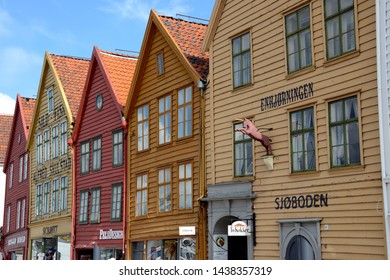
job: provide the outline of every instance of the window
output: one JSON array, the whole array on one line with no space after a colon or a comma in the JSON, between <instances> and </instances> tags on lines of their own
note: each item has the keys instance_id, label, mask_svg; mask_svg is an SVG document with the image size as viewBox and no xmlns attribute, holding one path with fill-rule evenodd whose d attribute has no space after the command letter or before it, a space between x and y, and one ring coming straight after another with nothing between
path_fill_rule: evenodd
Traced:
<instances>
[{"instance_id":1,"label":"window","mask_svg":"<svg viewBox=\"0 0 390 280\"><path fill-rule=\"evenodd\" d=\"M61 132L60 139L60 154L63 155L67 153L67 147L68 149L67 140L67 122L65 121L60 124L60 134Z\"/></svg>"},{"instance_id":2,"label":"window","mask_svg":"<svg viewBox=\"0 0 390 280\"><path fill-rule=\"evenodd\" d=\"M20 227L23 228L25 227L25 219L26 205L26 201L25 197L22 201L21 209L20 218Z\"/></svg>"},{"instance_id":3,"label":"window","mask_svg":"<svg viewBox=\"0 0 390 280\"><path fill-rule=\"evenodd\" d=\"M137 188L136 207L136 216L140 216L148 214L147 213L147 191L148 181L148 177L146 174L137 177Z\"/></svg>"},{"instance_id":4,"label":"window","mask_svg":"<svg viewBox=\"0 0 390 280\"><path fill-rule=\"evenodd\" d=\"M100 170L101 168L101 156L102 140L100 136L95 138L92 141L92 169L93 171Z\"/></svg>"},{"instance_id":5,"label":"window","mask_svg":"<svg viewBox=\"0 0 390 280\"><path fill-rule=\"evenodd\" d=\"M81 224L83 224L87 223L88 211L88 198L89 192L88 190L84 190L80 192L80 204L79 223Z\"/></svg>"},{"instance_id":6,"label":"window","mask_svg":"<svg viewBox=\"0 0 390 280\"><path fill-rule=\"evenodd\" d=\"M349 52L356 50L355 33L354 4L354 0L324 0L325 14L326 36L327 58L329 59L337 57Z\"/></svg>"},{"instance_id":7,"label":"window","mask_svg":"<svg viewBox=\"0 0 390 280\"><path fill-rule=\"evenodd\" d=\"M22 182L23 178L23 172L24 160L24 156L21 156L19 159L19 182Z\"/></svg>"},{"instance_id":8,"label":"window","mask_svg":"<svg viewBox=\"0 0 390 280\"><path fill-rule=\"evenodd\" d=\"M103 105L103 97L100 93L98 96L97 94L96 101L96 108L97 110L101 110Z\"/></svg>"},{"instance_id":9,"label":"window","mask_svg":"<svg viewBox=\"0 0 390 280\"><path fill-rule=\"evenodd\" d=\"M114 184L112 187L112 191L111 210L111 220L114 221L120 221L122 216L122 184Z\"/></svg>"},{"instance_id":10,"label":"window","mask_svg":"<svg viewBox=\"0 0 390 280\"><path fill-rule=\"evenodd\" d=\"M44 161L48 161L50 158L50 132L51 131L48 130L44 131L44 141L43 145L44 155Z\"/></svg>"},{"instance_id":11,"label":"window","mask_svg":"<svg viewBox=\"0 0 390 280\"><path fill-rule=\"evenodd\" d=\"M113 133L113 164L114 166L118 166L123 164L123 131L121 130Z\"/></svg>"},{"instance_id":12,"label":"window","mask_svg":"<svg viewBox=\"0 0 390 280\"><path fill-rule=\"evenodd\" d=\"M60 211L66 210L67 208L67 202L68 184L68 180L67 176L63 176L62 178L61 176L60 187Z\"/></svg>"},{"instance_id":13,"label":"window","mask_svg":"<svg viewBox=\"0 0 390 280\"><path fill-rule=\"evenodd\" d=\"M42 215L42 185L37 185L36 188L36 203L35 207L36 213L35 211L36 216L38 216Z\"/></svg>"},{"instance_id":14,"label":"window","mask_svg":"<svg viewBox=\"0 0 390 280\"><path fill-rule=\"evenodd\" d=\"M249 32L233 39L232 42L232 49L233 71L233 87L236 88L241 86L246 85L251 83L251 65L250 34Z\"/></svg>"},{"instance_id":15,"label":"window","mask_svg":"<svg viewBox=\"0 0 390 280\"><path fill-rule=\"evenodd\" d=\"M167 143L171 141L171 96L167 96L160 99L159 100L159 144L162 144Z\"/></svg>"},{"instance_id":16,"label":"window","mask_svg":"<svg viewBox=\"0 0 390 280\"><path fill-rule=\"evenodd\" d=\"M44 185L43 204L42 207L43 214L47 214L49 213L50 197L50 182L45 182Z\"/></svg>"},{"instance_id":17,"label":"window","mask_svg":"<svg viewBox=\"0 0 390 280\"><path fill-rule=\"evenodd\" d=\"M36 162L37 164L41 164L42 162L42 135L40 134L39 133L36 137Z\"/></svg>"},{"instance_id":18,"label":"window","mask_svg":"<svg viewBox=\"0 0 390 280\"><path fill-rule=\"evenodd\" d=\"M334 167L354 165L360 164L360 152L359 135L358 112L357 96L355 96L329 103L330 127L331 166Z\"/></svg>"},{"instance_id":19,"label":"window","mask_svg":"<svg viewBox=\"0 0 390 280\"><path fill-rule=\"evenodd\" d=\"M307 6L295 12L288 15L285 20L286 24L286 34L287 50L288 74L311 65L312 63L311 37L310 24L310 11L309 6Z\"/></svg>"},{"instance_id":20,"label":"window","mask_svg":"<svg viewBox=\"0 0 390 280\"><path fill-rule=\"evenodd\" d=\"M192 208L192 164L190 163L186 163L188 164L183 164L179 165L179 208L182 209L188 209Z\"/></svg>"},{"instance_id":21,"label":"window","mask_svg":"<svg viewBox=\"0 0 390 280\"><path fill-rule=\"evenodd\" d=\"M142 242L133 242L131 248L132 246L131 253L131 259L134 260L143 260L144 256L144 242L140 241Z\"/></svg>"},{"instance_id":22,"label":"window","mask_svg":"<svg viewBox=\"0 0 390 280\"><path fill-rule=\"evenodd\" d=\"M160 75L164 73L164 65L163 52L162 52L157 55L157 61L158 75Z\"/></svg>"},{"instance_id":23,"label":"window","mask_svg":"<svg viewBox=\"0 0 390 280\"><path fill-rule=\"evenodd\" d=\"M90 222L93 223L99 223L100 221L100 188L95 188L91 190L91 203Z\"/></svg>"},{"instance_id":24,"label":"window","mask_svg":"<svg viewBox=\"0 0 390 280\"><path fill-rule=\"evenodd\" d=\"M9 188L12 188L13 184L13 168L14 170L13 166L14 167L13 163L11 163L9 169L9 175L8 173L9 179L8 184Z\"/></svg>"},{"instance_id":25,"label":"window","mask_svg":"<svg viewBox=\"0 0 390 280\"><path fill-rule=\"evenodd\" d=\"M59 149L58 144L59 146L58 136L59 138L58 131L58 127L57 125L52 127L52 158L54 158L58 157L59 153Z\"/></svg>"},{"instance_id":26,"label":"window","mask_svg":"<svg viewBox=\"0 0 390 280\"><path fill-rule=\"evenodd\" d=\"M16 222L16 229L19 229L20 228L20 224L21 208L21 200L18 200L17 203L17 207Z\"/></svg>"},{"instance_id":27,"label":"window","mask_svg":"<svg viewBox=\"0 0 390 280\"><path fill-rule=\"evenodd\" d=\"M81 174L88 173L89 171L89 139L88 141L81 143L81 154L80 158L81 162L80 166L81 170Z\"/></svg>"},{"instance_id":28,"label":"window","mask_svg":"<svg viewBox=\"0 0 390 280\"><path fill-rule=\"evenodd\" d=\"M11 210L11 205L8 205L7 208L7 217L6 232L8 233L10 230L10 226Z\"/></svg>"},{"instance_id":29,"label":"window","mask_svg":"<svg viewBox=\"0 0 390 280\"><path fill-rule=\"evenodd\" d=\"M171 211L171 206L172 202L171 197L171 169L169 168L165 168L167 169L162 169L158 171L158 180L159 200L159 212L162 212Z\"/></svg>"},{"instance_id":30,"label":"window","mask_svg":"<svg viewBox=\"0 0 390 280\"><path fill-rule=\"evenodd\" d=\"M290 113L291 143L291 150L292 172L297 172L315 170L316 168L315 142L314 131L314 123L313 108L311 107L305 109L293 112Z\"/></svg>"},{"instance_id":31,"label":"window","mask_svg":"<svg viewBox=\"0 0 390 280\"><path fill-rule=\"evenodd\" d=\"M59 208L59 179L54 179L52 183L52 213L54 213L58 212Z\"/></svg>"},{"instance_id":32,"label":"window","mask_svg":"<svg viewBox=\"0 0 390 280\"><path fill-rule=\"evenodd\" d=\"M149 147L149 112L148 105L144 105L144 106L138 108L137 113L137 117L138 137L138 151L142 151L148 149Z\"/></svg>"},{"instance_id":33,"label":"window","mask_svg":"<svg viewBox=\"0 0 390 280\"><path fill-rule=\"evenodd\" d=\"M50 113L54 111L54 95L53 88L51 88L47 90L48 98L48 112Z\"/></svg>"},{"instance_id":34,"label":"window","mask_svg":"<svg viewBox=\"0 0 390 280\"><path fill-rule=\"evenodd\" d=\"M243 127L243 123L235 123L234 126L234 176L236 177L249 176L253 175L253 143L252 139L248 136L237 130L239 128Z\"/></svg>"},{"instance_id":35,"label":"window","mask_svg":"<svg viewBox=\"0 0 390 280\"><path fill-rule=\"evenodd\" d=\"M184 137L191 136L192 134L192 86L191 86L184 89L179 90L178 93L178 138L182 138Z\"/></svg>"},{"instance_id":36,"label":"window","mask_svg":"<svg viewBox=\"0 0 390 280\"><path fill-rule=\"evenodd\" d=\"M26 180L27 179L28 171L28 154L25 154L24 157L24 169L23 180Z\"/></svg>"}]
</instances>

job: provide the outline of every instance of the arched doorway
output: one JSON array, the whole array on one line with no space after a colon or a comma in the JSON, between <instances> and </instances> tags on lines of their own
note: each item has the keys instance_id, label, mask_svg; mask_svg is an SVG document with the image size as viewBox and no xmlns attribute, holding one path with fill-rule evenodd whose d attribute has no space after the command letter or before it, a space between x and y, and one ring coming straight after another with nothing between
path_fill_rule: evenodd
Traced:
<instances>
[{"instance_id":1,"label":"arched doorway","mask_svg":"<svg viewBox=\"0 0 390 280\"><path fill-rule=\"evenodd\" d=\"M304 236L300 235L295 235L289 242L287 246L286 253L286 260L314 260L315 258L314 252L313 248L310 243Z\"/></svg>"},{"instance_id":2,"label":"arched doorway","mask_svg":"<svg viewBox=\"0 0 390 280\"><path fill-rule=\"evenodd\" d=\"M215 226L213 235L218 238L219 235L219 238L223 237L227 239L227 244L223 244L226 246L219 246L222 244L217 244L218 248L222 251L222 255L224 250L226 250L225 254L225 259L230 260L248 260L248 236L228 236L228 226L232 224L233 222L238 220L238 218L234 216L225 216L218 220ZM218 242L215 239L214 242Z\"/></svg>"}]
</instances>

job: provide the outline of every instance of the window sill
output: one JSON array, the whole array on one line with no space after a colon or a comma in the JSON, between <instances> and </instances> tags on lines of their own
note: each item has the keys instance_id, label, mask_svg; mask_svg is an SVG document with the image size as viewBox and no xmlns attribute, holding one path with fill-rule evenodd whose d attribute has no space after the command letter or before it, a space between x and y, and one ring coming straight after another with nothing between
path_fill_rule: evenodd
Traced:
<instances>
[{"instance_id":1,"label":"window sill","mask_svg":"<svg viewBox=\"0 0 390 280\"><path fill-rule=\"evenodd\" d=\"M255 176L243 176L241 177L233 177L232 180L234 182L253 182L255 180Z\"/></svg>"},{"instance_id":2,"label":"window sill","mask_svg":"<svg viewBox=\"0 0 390 280\"><path fill-rule=\"evenodd\" d=\"M290 176L301 176L299 177L304 176L316 176L320 174L320 171L316 170L312 170L314 171L310 171L294 172L290 172Z\"/></svg>"},{"instance_id":3,"label":"window sill","mask_svg":"<svg viewBox=\"0 0 390 280\"><path fill-rule=\"evenodd\" d=\"M299 76L304 75L311 72L315 71L316 67L314 66L310 66L293 72L286 75L286 80L289 80Z\"/></svg>"},{"instance_id":4,"label":"window sill","mask_svg":"<svg viewBox=\"0 0 390 280\"><path fill-rule=\"evenodd\" d=\"M345 171L356 172L361 172L365 170L365 166L363 165L351 165L349 166L331 167L329 170L330 173L347 172Z\"/></svg>"},{"instance_id":5,"label":"window sill","mask_svg":"<svg viewBox=\"0 0 390 280\"><path fill-rule=\"evenodd\" d=\"M246 90L248 88L253 86L254 85L253 80L252 82L238 87L235 87L231 86L231 89L232 93L238 93L238 92Z\"/></svg>"},{"instance_id":6,"label":"window sill","mask_svg":"<svg viewBox=\"0 0 390 280\"><path fill-rule=\"evenodd\" d=\"M340 56L330 59L326 60L323 65L324 67L328 67L333 65L336 64L343 62L352 58L358 57L360 55L360 51L358 50L356 50Z\"/></svg>"}]
</instances>

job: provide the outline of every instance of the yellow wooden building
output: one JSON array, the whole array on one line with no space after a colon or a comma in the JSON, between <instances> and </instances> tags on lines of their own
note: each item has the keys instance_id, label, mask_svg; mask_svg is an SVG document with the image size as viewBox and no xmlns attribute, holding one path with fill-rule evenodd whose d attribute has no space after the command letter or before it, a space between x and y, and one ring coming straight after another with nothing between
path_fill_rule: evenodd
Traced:
<instances>
[{"instance_id":1,"label":"yellow wooden building","mask_svg":"<svg viewBox=\"0 0 390 280\"><path fill-rule=\"evenodd\" d=\"M208 204L208 259L387 259L384 221L378 122L377 74L376 65L375 0L295 0L259 1L217 0L209 24L203 49L209 51L210 65L206 98L206 167L207 195L204 199ZM251 132L264 138L260 142L237 130L243 126L244 117L248 119L257 127ZM268 137L271 145L267 146Z\"/></svg>"},{"instance_id":2,"label":"yellow wooden building","mask_svg":"<svg viewBox=\"0 0 390 280\"><path fill-rule=\"evenodd\" d=\"M89 65L89 60L65 56L56 55L45 52L37 98L27 145L30 156L30 207L28 225L30 231L29 238L29 259L36 259L41 260L50 258L65 260L71 259L71 238L73 233L72 218L72 199L72 158L72 151L68 144L68 139L70 138L84 86Z\"/></svg>"}]
</instances>

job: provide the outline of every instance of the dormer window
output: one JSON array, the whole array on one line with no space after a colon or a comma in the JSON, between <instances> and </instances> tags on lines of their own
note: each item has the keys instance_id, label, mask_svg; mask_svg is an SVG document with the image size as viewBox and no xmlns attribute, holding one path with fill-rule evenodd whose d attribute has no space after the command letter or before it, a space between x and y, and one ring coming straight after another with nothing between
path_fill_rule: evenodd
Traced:
<instances>
[{"instance_id":1,"label":"dormer window","mask_svg":"<svg viewBox=\"0 0 390 280\"><path fill-rule=\"evenodd\" d=\"M54 111L54 95L53 88L49 88L47 92L48 96L48 112L50 113Z\"/></svg>"},{"instance_id":2,"label":"dormer window","mask_svg":"<svg viewBox=\"0 0 390 280\"><path fill-rule=\"evenodd\" d=\"M163 52L162 52L157 55L157 65L158 75L162 75L164 72L164 65Z\"/></svg>"}]
</instances>

